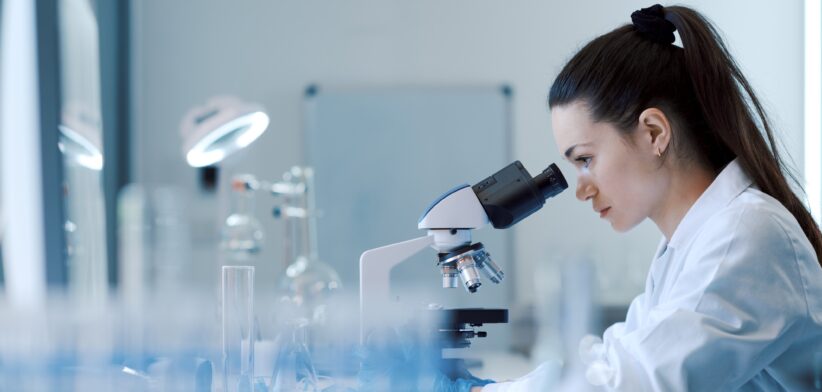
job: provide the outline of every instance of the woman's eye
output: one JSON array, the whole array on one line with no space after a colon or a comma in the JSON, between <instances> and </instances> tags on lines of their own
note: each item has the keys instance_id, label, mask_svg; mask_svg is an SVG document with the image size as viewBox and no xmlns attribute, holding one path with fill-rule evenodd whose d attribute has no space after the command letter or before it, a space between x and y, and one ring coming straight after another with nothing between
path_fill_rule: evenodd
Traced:
<instances>
[{"instance_id":1,"label":"woman's eye","mask_svg":"<svg viewBox=\"0 0 822 392\"><path fill-rule=\"evenodd\" d=\"M588 168L591 162L592 158L593 157L584 156L582 156L575 159L575 160L581 163L581 166L584 168Z\"/></svg>"}]
</instances>

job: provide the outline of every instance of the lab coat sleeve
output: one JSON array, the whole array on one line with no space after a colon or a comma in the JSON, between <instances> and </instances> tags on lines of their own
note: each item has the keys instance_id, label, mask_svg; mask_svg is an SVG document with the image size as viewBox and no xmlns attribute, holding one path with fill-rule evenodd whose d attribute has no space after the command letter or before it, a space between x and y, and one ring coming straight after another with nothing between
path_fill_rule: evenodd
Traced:
<instances>
[{"instance_id":1,"label":"lab coat sleeve","mask_svg":"<svg viewBox=\"0 0 822 392\"><path fill-rule=\"evenodd\" d=\"M789 345L791 336L799 332L798 316L806 310L797 263L797 239L790 236L787 228L797 223L766 209L748 206L722 212L712 217L688 247L679 272L672 275L656 305L649 306L638 328L626 332L623 324L614 325L606 331L601 345L594 350L600 354L592 366L599 366L599 379L593 380L610 390L719 391L736 390L757 374Z\"/></svg>"}]
</instances>

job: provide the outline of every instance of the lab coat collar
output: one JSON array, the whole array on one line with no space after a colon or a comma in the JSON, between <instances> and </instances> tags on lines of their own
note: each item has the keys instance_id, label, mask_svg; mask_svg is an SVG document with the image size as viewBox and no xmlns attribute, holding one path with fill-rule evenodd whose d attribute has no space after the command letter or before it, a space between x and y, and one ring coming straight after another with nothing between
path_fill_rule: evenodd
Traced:
<instances>
[{"instance_id":1,"label":"lab coat collar","mask_svg":"<svg viewBox=\"0 0 822 392\"><path fill-rule=\"evenodd\" d=\"M738 159L734 159L724 168L688 211L679 224L667 246L676 249L682 246L687 246L691 240L705 222L716 213L752 185L752 181L739 164ZM663 251L664 247L657 252Z\"/></svg>"}]
</instances>

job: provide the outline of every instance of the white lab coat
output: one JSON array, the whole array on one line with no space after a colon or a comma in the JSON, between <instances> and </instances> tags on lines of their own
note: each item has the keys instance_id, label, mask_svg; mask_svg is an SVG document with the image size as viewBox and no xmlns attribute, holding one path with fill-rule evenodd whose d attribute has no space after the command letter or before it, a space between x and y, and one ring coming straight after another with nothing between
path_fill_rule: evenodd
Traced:
<instances>
[{"instance_id":1,"label":"white lab coat","mask_svg":"<svg viewBox=\"0 0 822 392\"><path fill-rule=\"evenodd\" d=\"M669 242L663 239L649 272L644 293L632 300L625 322L614 324L606 330L602 339L583 339L580 352L587 365L586 377L590 383L608 390L629 391L751 391L812 390L815 372L820 378L822 371L822 272L813 249L794 217L776 200L755 188L736 160L724 169L683 218ZM544 390L549 385L539 385L538 369L522 379L487 386L484 391Z\"/></svg>"}]
</instances>

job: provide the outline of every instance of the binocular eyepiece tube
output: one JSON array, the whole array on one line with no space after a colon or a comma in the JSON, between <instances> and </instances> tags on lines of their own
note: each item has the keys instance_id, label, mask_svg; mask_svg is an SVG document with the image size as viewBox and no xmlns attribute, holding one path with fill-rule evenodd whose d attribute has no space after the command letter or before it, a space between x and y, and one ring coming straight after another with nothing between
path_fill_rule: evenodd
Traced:
<instances>
[{"instance_id":1,"label":"binocular eyepiece tube","mask_svg":"<svg viewBox=\"0 0 822 392\"><path fill-rule=\"evenodd\" d=\"M546 200L557 195L568 187L567 181L556 165L552 164L533 178L519 161L515 161L471 187L493 227L499 229L508 228L540 209L544 205ZM482 285L481 274L494 283L500 283L504 277L504 273L485 250L481 242L472 245L459 248L448 253L440 253L438 265L441 269L444 289L458 286L458 280L462 282L466 290L473 293Z\"/></svg>"},{"instance_id":2,"label":"binocular eyepiece tube","mask_svg":"<svg viewBox=\"0 0 822 392\"><path fill-rule=\"evenodd\" d=\"M533 178L518 160L476 184L472 188L494 228L499 229L508 228L542 208L546 200L560 193L568 187L567 182L558 167L554 164L549 165L545 170Z\"/></svg>"}]
</instances>

